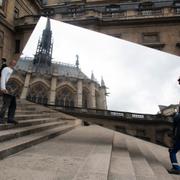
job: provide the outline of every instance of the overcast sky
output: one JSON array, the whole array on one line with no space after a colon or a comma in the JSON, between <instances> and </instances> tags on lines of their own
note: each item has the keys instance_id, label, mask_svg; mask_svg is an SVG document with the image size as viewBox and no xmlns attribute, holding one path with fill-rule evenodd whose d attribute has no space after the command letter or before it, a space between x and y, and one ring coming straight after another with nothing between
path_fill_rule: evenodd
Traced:
<instances>
[{"instance_id":1,"label":"overcast sky","mask_svg":"<svg viewBox=\"0 0 180 180\"><path fill-rule=\"evenodd\" d=\"M79 56L80 68L87 76L91 77L92 70L96 78L100 83L102 75L108 89L106 90L110 93L107 99L108 105L108 109L112 110L145 113L151 113L156 114L159 110L158 105L167 105L180 103L180 86L178 86L177 79L180 75L180 57L142 46L128 41L123 40L99 33L75 26L64 23L59 21L51 20L51 27L53 34L52 34L54 41L53 56L53 60L71 64L75 64L77 53ZM24 49L23 56L34 56L37 46L37 42L46 24L46 18L41 17L27 44Z\"/></svg>"}]
</instances>

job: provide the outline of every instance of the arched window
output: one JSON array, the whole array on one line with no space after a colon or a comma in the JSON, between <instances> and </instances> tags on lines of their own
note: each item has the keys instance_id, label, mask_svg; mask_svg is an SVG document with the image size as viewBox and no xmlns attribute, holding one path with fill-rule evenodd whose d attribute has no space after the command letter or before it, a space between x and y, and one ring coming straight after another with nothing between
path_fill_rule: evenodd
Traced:
<instances>
[{"instance_id":1,"label":"arched window","mask_svg":"<svg viewBox=\"0 0 180 180\"><path fill-rule=\"evenodd\" d=\"M27 99L36 103L43 104L47 104L48 100L48 89L41 83L36 83L36 84L31 86L29 90L29 92L27 98Z\"/></svg>"},{"instance_id":2,"label":"arched window","mask_svg":"<svg viewBox=\"0 0 180 180\"><path fill-rule=\"evenodd\" d=\"M65 87L61 89L57 92L55 103L56 105L70 107L74 107L74 101L75 97L74 99L74 94L70 88L66 87Z\"/></svg>"}]
</instances>

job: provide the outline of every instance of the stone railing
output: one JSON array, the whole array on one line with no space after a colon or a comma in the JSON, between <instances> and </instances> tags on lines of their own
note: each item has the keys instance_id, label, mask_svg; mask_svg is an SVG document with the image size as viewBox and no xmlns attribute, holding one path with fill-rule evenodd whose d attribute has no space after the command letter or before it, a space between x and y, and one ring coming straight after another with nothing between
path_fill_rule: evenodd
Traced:
<instances>
[{"instance_id":1,"label":"stone railing","mask_svg":"<svg viewBox=\"0 0 180 180\"><path fill-rule=\"evenodd\" d=\"M171 120L168 118L163 117L160 115L146 114L134 113L130 112L116 111L107 110L97 109L86 108L72 107L67 107L52 105L47 104L46 106L50 107L56 110L72 114L78 114L83 116L86 115L92 115L106 118L106 117L110 118L110 117L114 119L117 118L122 119L133 119L140 120L157 121L166 121L170 122Z\"/></svg>"}]
</instances>

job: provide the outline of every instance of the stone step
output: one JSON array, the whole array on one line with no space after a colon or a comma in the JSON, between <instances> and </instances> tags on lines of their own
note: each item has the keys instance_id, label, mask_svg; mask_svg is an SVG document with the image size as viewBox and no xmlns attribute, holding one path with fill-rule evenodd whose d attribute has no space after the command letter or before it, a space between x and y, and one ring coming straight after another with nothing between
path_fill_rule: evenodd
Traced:
<instances>
[{"instance_id":1,"label":"stone step","mask_svg":"<svg viewBox=\"0 0 180 180\"><path fill-rule=\"evenodd\" d=\"M136 138L126 135L119 133L115 133L113 144L113 146L110 167L108 180L122 180L126 179L131 180L157 180L161 179L166 180L179 180L180 178L178 175L170 175L167 171L167 166L171 166L170 165L170 163L168 155L168 149ZM166 166L164 166L164 162L166 162L165 164Z\"/></svg>"},{"instance_id":2,"label":"stone step","mask_svg":"<svg viewBox=\"0 0 180 180\"><path fill-rule=\"evenodd\" d=\"M173 177L169 174L167 170L162 164L154 155L152 152L151 148L150 148L146 145L148 144L140 143L143 142L137 139L136 140L136 141L138 144L141 151L143 155L144 156L151 167L154 173L157 178L158 179L169 180L173 180Z\"/></svg>"},{"instance_id":3,"label":"stone step","mask_svg":"<svg viewBox=\"0 0 180 180\"><path fill-rule=\"evenodd\" d=\"M114 135L113 144L112 150L111 159L109 170L108 180L124 180L128 179L129 180L135 180L135 174L131 159L130 155L128 151L126 143L125 138L122 137L120 133L116 133L115 131Z\"/></svg>"},{"instance_id":4,"label":"stone step","mask_svg":"<svg viewBox=\"0 0 180 180\"><path fill-rule=\"evenodd\" d=\"M42 124L50 122L56 122L61 120L62 121L60 118L52 118L46 117L48 118L32 119L34 120L29 119L25 120L21 120L20 119L19 124L16 125L7 123L5 124L1 124L0 126L0 130L4 130L16 128L30 126L35 125Z\"/></svg>"},{"instance_id":5,"label":"stone step","mask_svg":"<svg viewBox=\"0 0 180 180\"><path fill-rule=\"evenodd\" d=\"M34 111L21 110L16 110L16 115L17 115L21 114L26 115L34 113ZM58 113L55 111L48 110L50 111L44 110L45 111L41 110L37 111L38 110L35 111L37 114L39 113L43 114L41 113L50 113L54 114L52 113Z\"/></svg>"},{"instance_id":6,"label":"stone step","mask_svg":"<svg viewBox=\"0 0 180 180\"><path fill-rule=\"evenodd\" d=\"M147 161L144 157L138 146L138 145L135 140L136 140L136 138L132 139L128 137L130 136L126 136L126 142L131 159L134 169L136 177L136 179L140 179L144 180L148 179L149 180L157 180L157 178L154 173L151 167Z\"/></svg>"},{"instance_id":7,"label":"stone step","mask_svg":"<svg viewBox=\"0 0 180 180\"><path fill-rule=\"evenodd\" d=\"M161 164L166 170L168 170L172 168L171 166L168 150L168 148L157 145L155 145L152 143L146 143L146 148L150 149L153 154L155 157ZM171 173L171 177L172 176L174 180L180 180L180 176L178 175L172 175ZM144 146L144 142L142 141L139 142L140 146ZM177 155L177 159L180 160L180 155L178 152Z\"/></svg>"},{"instance_id":8,"label":"stone step","mask_svg":"<svg viewBox=\"0 0 180 180\"><path fill-rule=\"evenodd\" d=\"M18 138L22 136L25 136L30 134L35 133L49 129L57 127L68 123L64 121L65 122L51 122L43 124L30 126L28 127L17 128L6 130L0 132L0 142L6 141L12 139Z\"/></svg>"},{"instance_id":9,"label":"stone step","mask_svg":"<svg viewBox=\"0 0 180 180\"><path fill-rule=\"evenodd\" d=\"M33 114L28 114L22 115L24 114L19 114L15 115L15 120L20 121L18 120L32 119L42 118L51 117L55 117L56 114L46 113L38 113L34 112ZM6 117L5 119L7 119Z\"/></svg>"},{"instance_id":10,"label":"stone step","mask_svg":"<svg viewBox=\"0 0 180 180\"><path fill-rule=\"evenodd\" d=\"M49 117L52 118L59 117L64 120L74 120L75 118L69 115L67 115L63 113L55 112L57 111L50 112L44 111L46 112L38 112L34 111L36 112L30 112L23 114L25 113L19 113L15 114L15 118L17 121L32 119L45 118ZM7 115L5 115L5 121L7 121Z\"/></svg>"},{"instance_id":11,"label":"stone step","mask_svg":"<svg viewBox=\"0 0 180 180\"><path fill-rule=\"evenodd\" d=\"M67 132L71 130L76 127L74 124L65 124L67 125L62 125L58 127L44 131L33 134L32 134L18 138L4 142L0 144L0 159L2 159L6 158L6 157L23 150L32 146L38 144L47 140L51 138L53 138L59 135Z\"/></svg>"}]
</instances>

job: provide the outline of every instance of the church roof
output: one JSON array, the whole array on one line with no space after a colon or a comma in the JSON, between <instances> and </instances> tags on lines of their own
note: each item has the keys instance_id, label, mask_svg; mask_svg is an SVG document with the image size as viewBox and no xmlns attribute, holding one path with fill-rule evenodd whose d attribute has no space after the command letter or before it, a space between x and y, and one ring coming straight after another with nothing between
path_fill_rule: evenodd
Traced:
<instances>
[{"instance_id":1,"label":"church roof","mask_svg":"<svg viewBox=\"0 0 180 180\"><path fill-rule=\"evenodd\" d=\"M89 79L79 68L74 65L58 62L52 62L50 69L48 68L41 68L39 73L45 75L54 75L58 76L71 77L81 79ZM37 73L36 69L36 65L33 65L33 58L25 57L27 58L20 58L20 59L17 63L15 70L19 70L27 72Z\"/></svg>"}]
</instances>

